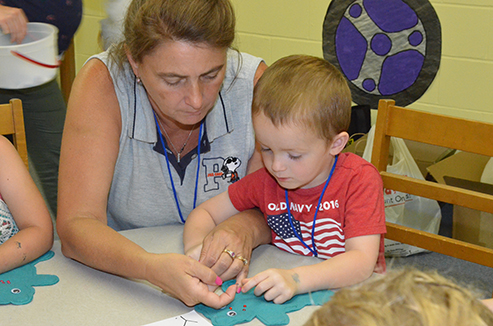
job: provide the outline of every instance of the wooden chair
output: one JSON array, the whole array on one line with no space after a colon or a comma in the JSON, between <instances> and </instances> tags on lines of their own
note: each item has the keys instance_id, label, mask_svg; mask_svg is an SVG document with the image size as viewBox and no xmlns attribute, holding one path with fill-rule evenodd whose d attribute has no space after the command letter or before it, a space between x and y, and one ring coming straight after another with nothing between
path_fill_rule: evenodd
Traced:
<instances>
[{"instance_id":1,"label":"wooden chair","mask_svg":"<svg viewBox=\"0 0 493 326\"><path fill-rule=\"evenodd\" d=\"M395 106L395 100L380 100L378 110L372 156L372 162L380 172L385 188L433 199L486 212L493 213L493 196L447 185L407 177L386 172L389 158L390 137L397 137L410 140L474 153L493 157L493 147L489 143L493 134L493 124L439 115ZM390 239L483 265L493 267L493 250L480 246L388 222L386 238Z\"/></svg>"},{"instance_id":2,"label":"wooden chair","mask_svg":"<svg viewBox=\"0 0 493 326\"><path fill-rule=\"evenodd\" d=\"M75 56L74 41L72 38L69 48L66 50L64 59L60 67L60 82L62 93L64 97L66 103L68 103L69 96L71 91L72 84L74 80L76 73L75 60Z\"/></svg>"},{"instance_id":3,"label":"wooden chair","mask_svg":"<svg viewBox=\"0 0 493 326\"><path fill-rule=\"evenodd\" d=\"M0 104L0 135L11 135L12 137L13 143L23 161L28 169L28 158L26 140L22 105L22 101L19 99L11 99L8 104Z\"/></svg>"}]
</instances>

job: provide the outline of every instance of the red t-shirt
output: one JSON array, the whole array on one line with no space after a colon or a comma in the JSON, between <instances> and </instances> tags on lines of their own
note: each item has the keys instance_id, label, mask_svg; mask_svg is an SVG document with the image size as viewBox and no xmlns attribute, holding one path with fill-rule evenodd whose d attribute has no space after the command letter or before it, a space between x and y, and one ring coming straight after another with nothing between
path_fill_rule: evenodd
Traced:
<instances>
[{"instance_id":1,"label":"red t-shirt","mask_svg":"<svg viewBox=\"0 0 493 326\"><path fill-rule=\"evenodd\" d=\"M375 268L375 272L385 272L386 267L384 255L385 213L383 194L383 185L379 174L375 167L355 154L349 153L344 153L339 156L334 172L322 199L316 220L315 235L315 245L318 253L318 257L326 259L345 252L345 239L366 235L381 234L379 256ZM324 184L308 189L289 190L288 194L293 228L289 220L286 206L285 191L264 168L246 176L237 182L229 186L228 191L232 203L237 210L241 211L257 207L262 211L272 231L272 243L281 249L289 252L307 256L313 256L312 252L296 237L293 227L301 237L305 243L313 249L312 238L312 230L314 215Z\"/></svg>"}]
</instances>

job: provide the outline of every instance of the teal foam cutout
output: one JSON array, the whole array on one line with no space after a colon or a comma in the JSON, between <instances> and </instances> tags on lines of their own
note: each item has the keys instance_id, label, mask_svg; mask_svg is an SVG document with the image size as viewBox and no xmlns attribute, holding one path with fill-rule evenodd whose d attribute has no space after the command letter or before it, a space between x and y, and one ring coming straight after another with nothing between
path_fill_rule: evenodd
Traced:
<instances>
[{"instance_id":1,"label":"teal foam cutout","mask_svg":"<svg viewBox=\"0 0 493 326\"><path fill-rule=\"evenodd\" d=\"M41 274L41 275L37 274L35 265L39 262L51 259L54 255L54 251L50 251L37 259L29 263L4 273L0 275L0 305L5 305L9 304L18 305L24 305L31 302L35 293L34 286L46 286L58 283L59 279L56 275Z\"/></svg>"},{"instance_id":2,"label":"teal foam cutout","mask_svg":"<svg viewBox=\"0 0 493 326\"><path fill-rule=\"evenodd\" d=\"M297 311L308 305L321 305L329 300L335 292L328 290L323 290L294 296L294 297L282 304L278 304L265 300L263 296L258 297L253 293L253 289L245 293L236 294L235 298L232 303L221 309L214 309L201 304L196 306L195 310L209 319L214 326L231 326L243 323L249 322L256 318L266 325L285 325L289 324L289 318L287 313ZM224 291L230 286L236 283L234 279L221 285Z\"/></svg>"}]
</instances>

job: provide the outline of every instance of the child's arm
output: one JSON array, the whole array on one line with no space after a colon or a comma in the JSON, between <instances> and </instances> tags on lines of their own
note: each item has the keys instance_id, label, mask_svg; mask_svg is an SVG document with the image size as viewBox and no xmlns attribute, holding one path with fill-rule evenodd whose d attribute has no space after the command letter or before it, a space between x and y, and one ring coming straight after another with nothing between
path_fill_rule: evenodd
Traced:
<instances>
[{"instance_id":1,"label":"child's arm","mask_svg":"<svg viewBox=\"0 0 493 326\"><path fill-rule=\"evenodd\" d=\"M53 227L51 217L44 201L29 173L13 145L5 137L0 137L0 192L12 215L19 229L18 233L0 245L0 274L14 268L25 264L39 257L50 249L53 243Z\"/></svg>"},{"instance_id":2,"label":"child's arm","mask_svg":"<svg viewBox=\"0 0 493 326\"><path fill-rule=\"evenodd\" d=\"M199 259L203 240L214 227L228 218L240 212L232 204L227 191L224 192L206 201L193 210L187 218L185 225L183 234L184 250L185 254L197 260Z\"/></svg>"},{"instance_id":3,"label":"child's arm","mask_svg":"<svg viewBox=\"0 0 493 326\"><path fill-rule=\"evenodd\" d=\"M260 273L251 278L242 280L242 292L248 292L251 288L256 287L254 291L255 295L259 296L264 294L264 298L277 304L283 303L291 298L295 295L323 289L333 289L352 285L364 281L372 275L378 256L381 235L369 235L351 238L346 240L345 253L336 256L314 265L303 266L294 268L289 270L277 269L270 269Z\"/></svg>"}]
</instances>

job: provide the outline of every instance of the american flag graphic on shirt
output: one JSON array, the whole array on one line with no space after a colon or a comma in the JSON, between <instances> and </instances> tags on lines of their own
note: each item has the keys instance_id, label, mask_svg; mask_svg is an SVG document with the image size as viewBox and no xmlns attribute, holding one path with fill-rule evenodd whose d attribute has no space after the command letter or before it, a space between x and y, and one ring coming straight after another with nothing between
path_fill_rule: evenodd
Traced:
<instances>
[{"instance_id":1,"label":"american flag graphic on shirt","mask_svg":"<svg viewBox=\"0 0 493 326\"><path fill-rule=\"evenodd\" d=\"M322 213L316 221L314 236L315 244L319 258L329 258L345 252L345 239L341 224L334 220L329 218L324 218ZM288 213L276 215L268 215L267 222L276 235L272 241L276 246L285 251L307 256L313 256L310 250L297 238L289 221ZM312 238L312 229L313 221L307 222L301 222L292 218L292 223L298 235L300 235L304 242L313 249Z\"/></svg>"}]
</instances>

